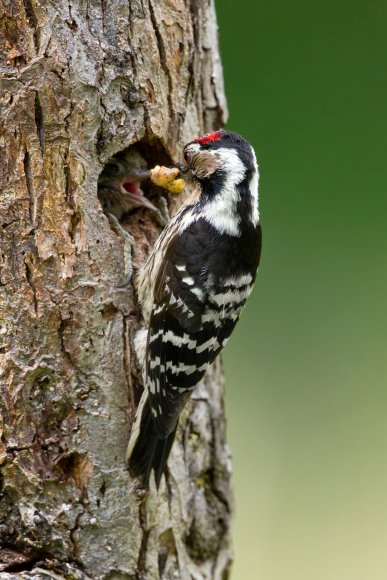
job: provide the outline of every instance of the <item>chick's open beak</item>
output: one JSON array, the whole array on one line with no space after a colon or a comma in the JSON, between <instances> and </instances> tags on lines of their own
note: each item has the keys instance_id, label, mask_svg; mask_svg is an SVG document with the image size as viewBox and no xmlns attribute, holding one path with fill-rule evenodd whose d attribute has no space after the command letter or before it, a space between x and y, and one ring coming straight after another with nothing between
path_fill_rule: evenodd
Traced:
<instances>
[{"instance_id":1,"label":"chick's open beak","mask_svg":"<svg viewBox=\"0 0 387 580\"><path fill-rule=\"evenodd\" d=\"M131 180L127 181L125 180L122 184L120 189L122 193L134 206L145 207L152 210L157 210L157 209L148 198L145 197L141 189L138 181Z\"/></svg>"}]
</instances>

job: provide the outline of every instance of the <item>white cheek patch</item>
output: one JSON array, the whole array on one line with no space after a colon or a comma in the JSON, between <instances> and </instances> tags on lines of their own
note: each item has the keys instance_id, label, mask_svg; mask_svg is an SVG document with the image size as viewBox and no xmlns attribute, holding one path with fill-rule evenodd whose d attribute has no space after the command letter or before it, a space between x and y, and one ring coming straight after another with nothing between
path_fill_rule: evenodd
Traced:
<instances>
[{"instance_id":1,"label":"white cheek patch","mask_svg":"<svg viewBox=\"0 0 387 580\"><path fill-rule=\"evenodd\" d=\"M212 154L217 156L220 162L220 166L224 171L226 178L223 185L221 194L216 195L213 200L209 201L202 210L201 215L215 227L221 234L225 233L234 236L238 236L240 232L239 225L239 218L237 210L237 204L240 199L240 194L236 186L242 182L246 173L246 169L238 154L235 150L226 148L220 148L213 151Z\"/></svg>"}]
</instances>

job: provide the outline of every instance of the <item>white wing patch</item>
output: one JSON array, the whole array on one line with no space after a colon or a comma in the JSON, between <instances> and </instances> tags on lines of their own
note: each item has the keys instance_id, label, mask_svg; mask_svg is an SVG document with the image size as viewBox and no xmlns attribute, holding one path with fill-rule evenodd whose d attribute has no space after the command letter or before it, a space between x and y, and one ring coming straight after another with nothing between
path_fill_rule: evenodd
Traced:
<instances>
[{"instance_id":1,"label":"white wing patch","mask_svg":"<svg viewBox=\"0 0 387 580\"><path fill-rule=\"evenodd\" d=\"M231 290L224 293L215 294L210 297L211 302L212 302L218 306L222 306L235 304L240 302L248 297L251 291L251 287L249 285L244 291Z\"/></svg>"},{"instance_id":2,"label":"white wing patch","mask_svg":"<svg viewBox=\"0 0 387 580\"><path fill-rule=\"evenodd\" d=\"M194 279L191 277L184 277L182 280L182 282L190 286L194 285L195 283Z\"/></svg>"},{"instance_id":3,"label":"white wing patch","mask_svg":"<svg viewBox=\"0 0 387 580\"><path fill-rule=\"evenodd\" d=\"M238 277L233 277L227 278L222 280L222 284L226 286L231 286L237 288L238 288L245 285L251 284L253 279L252 275L248 273L249 274L241 275Z\"/></svg>"}]
</instances>

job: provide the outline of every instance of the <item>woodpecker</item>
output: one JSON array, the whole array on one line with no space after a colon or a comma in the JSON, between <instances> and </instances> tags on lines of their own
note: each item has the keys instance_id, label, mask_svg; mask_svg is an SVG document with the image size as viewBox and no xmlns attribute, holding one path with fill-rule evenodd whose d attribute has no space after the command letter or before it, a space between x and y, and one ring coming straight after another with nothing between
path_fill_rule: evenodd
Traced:
<instances>
[{"instance_id":1,"label":"woodpecker","mask_svg":"<svg viewBox=\"0 0 387 580\"><path fill-rule=\"evenodd\" d=\"M193 390L225 345L234 328L255 281L261 250L261 230L258 207L258 169L253 147L243 138L234 132L219 130L196 139L185 145L183 153L189 175L197 189L163 230L137 280L138 297L142 307L145 326L135 337L136 350L143 369L144 391L138 407L127 450L127 463L132 475L139 478L144 486L148 488L152 472L158 489L175 436L180 415Z\"/></svg>"}]
</instances>

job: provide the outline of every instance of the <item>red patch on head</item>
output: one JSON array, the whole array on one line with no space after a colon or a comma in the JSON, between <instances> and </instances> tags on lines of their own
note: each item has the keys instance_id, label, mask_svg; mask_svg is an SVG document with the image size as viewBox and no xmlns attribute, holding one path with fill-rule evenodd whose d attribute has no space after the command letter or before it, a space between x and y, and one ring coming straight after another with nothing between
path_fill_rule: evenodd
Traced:
<instances>
[{"instance_id":1,"label":"red patch on head","mask_svg":"<svg viewBox=\"0 0 387 580\"><path fill-rule=\"evenodd\" d=\"M203 144L205 145L215 141L221 140L222 136L220 132L218 131L214 131L202 137L198 138L193 141L193 143L198 143Z\"/></svg>"}]
</instances>

